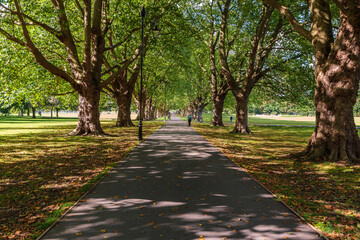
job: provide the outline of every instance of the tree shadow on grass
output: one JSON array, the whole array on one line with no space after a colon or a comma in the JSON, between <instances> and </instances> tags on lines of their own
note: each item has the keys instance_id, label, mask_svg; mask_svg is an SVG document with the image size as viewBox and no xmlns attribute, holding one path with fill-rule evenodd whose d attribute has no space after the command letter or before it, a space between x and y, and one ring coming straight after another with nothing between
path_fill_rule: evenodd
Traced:
<instances>
[{"instance_id":1,"label":"tree shadow on grass","mask_svg":"<svg viewBox=\"0 0 360 240\"><path fill-rule=\"evenodd\" d=\"M225 135L226 130L209 131L208 129L199 127L200 131L214 139L214 143L225 153L233 159L236 163L245 168L268 188L280 196L288 204L308 220L327 233L329 237L344 239L349 238L360 238L360 204L358 200L360 196L359 180L360 174L360 165L349 165L340 162L332 163L325 160L316 162L299 161L297 157L289 154L299 152L305 148L308 139L312 133L312 129L260 127L254 128L255 135L251 136L231 135Z\"/></svg>"},{"instance_id":2,"label":"tree shadow on grass","mask_svg":"<svg viewBox=\"0 0 360 240\"><path fill-rule=\"evenodd\" d=\"M107 167L121 160L128 150L137 144L136 137L132 128L112 129L118 136L101 138L93 137L70 137L65 135L68 131L72 130L72 126L55 127L56 132L47 129L39 133L22 133L14 135L4 135L0 137L0 238L5 239L13 237L18 238L28 238L38 229L35 224L45 220L51 213L60 209L62 204L76 200L84 191L78 191ZM162 124L157 123L145 123L144 135L148 135ZM104 124L105 131L109 130L108 125L113 123Z\"/></svg>"},{"instance_id":3,"label":"tree shadow on grass","mask_svg":"<svg viewBox=\"0 0 360 240\"><path fill-rule=\"evenodd\" d=\"M200 136L189 128L176 128L184 122L175 123L163 128L136 148L76 207L42 239L100 239L105 238L143 240L166 239L254 239L260 238L275 239L287 238L296 239L319 239L314 232L300 221L270 194L227 158L222 155Z\"/></svg>"}]
</instances>

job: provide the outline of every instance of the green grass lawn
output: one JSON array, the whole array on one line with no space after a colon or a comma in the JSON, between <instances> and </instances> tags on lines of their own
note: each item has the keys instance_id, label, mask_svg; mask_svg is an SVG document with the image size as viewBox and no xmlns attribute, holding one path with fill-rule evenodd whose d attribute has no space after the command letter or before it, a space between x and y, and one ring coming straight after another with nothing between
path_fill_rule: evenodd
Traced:
<instances>
[{"instance_id":1,"label":"green grass lawn","mask_svg":"<svg viewBox=\"0 0 360 240\"><path fill-rule=\"evenodd\" d=\"M51 119L47 118L9 117L0 117L0 239L31 239L38 235L52 223L98 180L112 167L122 159L132 148L138 144L138 127L114 128L115 122L108 120L102 121L103 131L116 136L108 137L92 137L70 136L65 135L74 129L78 120L74 118L63 118ZM148 135L164 124L160 121L146 122L145 120L143 130L144 136Z\"/></svg>"},{"instance_id":2,"label":"green grass lawn","mask_svg":"<svg viewBox=\"0 0 360 240\"><path fill-rule=\"evenodd\" d=\"M291 207L330 239L346 239L350 240L360 239L360 165L349 165L343 162L304 162L290 156L289 154L299 152L305 148L307 141L313 132L313 128L305 128L250 126L255 135L230 134L232 126L220 127L211 127L207 124L194 123L194 128L203 135L236 163L243 168L274 193L283 201Z\"/></svg>"},{"instance_id":3,"label":"green grass lawn","mask_svg":"<svg viewBox=\"0 0 360 240\"><path fill-rule=\"evenodd\" d=\"M249 124L260 124L279 125L292 125L309 126L313 126L315 123L312 121L298 121L284 120L278 119L280 120L274 119L270 119L252 116L249 116ZM211 121L213 114L211 113L205 113L204 112L203 117L204 122L211 122ZM226 123L230 123L230 119L230 115L225 114L223 114L223 122ZM233 124L235 121L235 114L231 116L233 117Z\"/></svg>"}]
</instances>

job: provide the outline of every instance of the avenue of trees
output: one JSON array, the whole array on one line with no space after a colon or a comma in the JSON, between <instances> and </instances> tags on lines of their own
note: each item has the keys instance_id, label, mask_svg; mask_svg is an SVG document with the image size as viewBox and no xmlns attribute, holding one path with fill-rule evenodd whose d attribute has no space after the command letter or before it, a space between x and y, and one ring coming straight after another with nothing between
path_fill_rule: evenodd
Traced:
<instances>
[{"instance_id":1,"label":"avenue of trees","mask_svg":"<svg viewBox=\"0 0 360 240\"><path fill-rule=\"evenodd\" d=\"M79 117L77 126L71 134L76 135L106 135L100 125L100 110L112 109L118 112L116 127L133 126L131 111L139 109L142 98L142 119L151 120L177 109L183 114L192 114L201 122L204 110L213 112L212 126L224 126L222 114L226 109L235 114L235 125L231 133L252 134L248 121L248 114L291 114L300 113L316 115L316 126L306 148L301 155L310 160L321 158L359 162L360 156L360 141L354 120L354 111L357 115L360 108L357 102L360 73L360 7L358 1L342 0L310 0L304 1L272 0L210 0L206 1L194 0L121 1L105 0L0 0L0 81L1 89L0 110L5 113L12 107L35 116L36 109L45 107L55 113L60 109L77 109ZM144 85L142 93L139 85L140 71L141 23L140 10L144 4L146 11L144 41ZM159 38L155 38L152 32L156 25L161 31Z\"/></svg>"}]
</instances>

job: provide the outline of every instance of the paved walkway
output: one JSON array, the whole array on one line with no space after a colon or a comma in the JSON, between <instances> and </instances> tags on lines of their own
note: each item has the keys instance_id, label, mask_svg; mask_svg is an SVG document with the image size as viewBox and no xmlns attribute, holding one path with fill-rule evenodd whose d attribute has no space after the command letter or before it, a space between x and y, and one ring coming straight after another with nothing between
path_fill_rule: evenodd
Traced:
<instances>
[{"instance_id":1,"label":"paved walkway","mask_svg":"<svg viewBox=\"0 0 360 240\"><path fill-rule=\"evenodd\" d=\"M88 240L110 238L114 239L137 240L177 239L181 240L204 239L208 240L223 239L257 239L262 240L285 239L314 240L321 239L315 231L299 219L288 209L278 201L240 168L223 155L183 121L178 118L174 117L165 126L150 136L136 148L99 184L76 206L68 213L64 219L47 233L42 239L84 239Z\"/></svg>"}]
</instances>

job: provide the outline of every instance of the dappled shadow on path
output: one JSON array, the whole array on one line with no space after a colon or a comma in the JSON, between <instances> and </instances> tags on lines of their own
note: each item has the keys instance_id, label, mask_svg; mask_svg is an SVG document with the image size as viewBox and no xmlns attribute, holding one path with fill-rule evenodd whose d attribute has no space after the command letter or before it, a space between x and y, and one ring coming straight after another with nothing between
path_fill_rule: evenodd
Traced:
<instances>
[{"instance_id":1,"label":"dappled shadow on path","mask_svg":"<svg viewBox=\"0 0 360 240\"><path fill-rule=\"evenodd\" d=\"M141 144L131 153L89 194L56 226L42 239L100 239L107 238L137 240L172 239L288 239L321 239L314 231L295 216L290 211L243 171L211 145L184 122L178 119L171 121Z\"/></svg>"}]
</instances>

